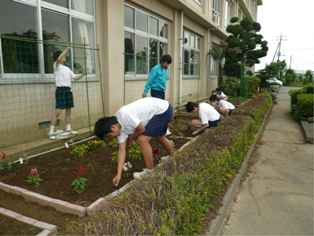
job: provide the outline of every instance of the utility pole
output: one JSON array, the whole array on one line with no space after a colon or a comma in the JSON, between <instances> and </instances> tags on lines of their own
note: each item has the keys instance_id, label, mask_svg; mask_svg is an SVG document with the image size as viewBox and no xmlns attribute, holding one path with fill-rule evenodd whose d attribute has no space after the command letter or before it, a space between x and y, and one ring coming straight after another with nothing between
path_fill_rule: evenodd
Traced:
<instances>
[{"instance_id":1,"label":"utility pole","mask_svg":"<svg viewBox=\"0 0 314 236\"><path fill-rule=\"evenodd\" d=\"M292 67L292 65L293 55L290 55L290 58L289 69L293 68Z\"/></svg>"},{"instance_id":2,"label":"utility pole","mask_svg":"<svg viewBox=\"0 0 314 236\"><path fill-rule=\"evenodd\" d=\"M280 34L279 38L276 39L280 42L278 42L276 50L272 60L272 62L274 62L277 55L277 62L280 61L280 57L282 56L281 51L282 46L282 42L288 40L285 38L287 37L282 34Z\"/></svg>"}]
</instances>

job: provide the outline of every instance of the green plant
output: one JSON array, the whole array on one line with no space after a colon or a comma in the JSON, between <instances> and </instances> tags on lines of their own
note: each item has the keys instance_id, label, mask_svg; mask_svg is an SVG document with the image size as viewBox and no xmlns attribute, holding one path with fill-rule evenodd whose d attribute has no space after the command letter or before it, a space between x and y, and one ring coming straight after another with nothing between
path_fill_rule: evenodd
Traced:
<instances>
[{"instance_id":1,"label":"green plant","mask_svg":"<svg viewBox=\"0 0 314 236\"><path fill-rule=\"evenodd\" d=\"M80 145L76 145L71 151L71 155L75 156L76 157L81 158L85 156L89 150L89 146L86 144L78 144Z\"/></svg>"},{"instance_id":2,"label":"green plant","mask_svg":"<svg viewBox=\"0 0 314 236\"><path fill-rule=\"evenodd\" d=\"M135 143L130 145L127 148L127 156L128 160L133 161L131 160L135 161L142 160L143 157L139 146L139 145ZM112 153L112 161L117 163L119 155L119 151L117 150Z\"/></svg>"},{"instance_id":3,"label":"green plant","mask_svg":"<svg viewBox=\"0 0 314 236\"><path fill-rule=\"evenodd\" d=\"M260 78L255 76L252 76L248 78L248 90L249 96L252 96L258 93L261 83L261 82Z\"/></svg>"},{"instance_id":4,"label":"green plant","mask_svg":"<svg viewBox=\"0 0 314 236\"><path fill-rule=\"evenodd\" d=\"M314 94L301 94L297 95L297 110L298 116L300 119L312 117L314 116L313 112L314 106Z\"/></svg>"},{"instance_id":5,"label":"green plant","mask_svg":"<svg viewBox=\"0 0 314 236\"><path fill-rule=\"evenodd\" d=\"M77 177L72 183L71 185L74 191L76 191L78 193L82 193L86 191L87 180L88 180L87 178L83 177Z\"/></svg>"},{"instance_id":6,"label":"green plant","mask_svg":"<svg viewBox=\"0 0 314 236\"><path fill-rule=\"evenodd\" d=\"M229 77L223 81L223 89L224 91L228 96L237 97L239 96L240 85L240 81L236 78L232 77Z\"/></svg>"},{"instance_id":7,"label":"green plant","mask_svg":"<svg viewBox=\"0 0 314 236\"><path fill-rule=\"evenodd\" d=\"M91 152L97 150L97 147L98 149L101 145L102 147L103 142L102 140L94 139L95 140L91 140L87 142L88 150L88 152Z\"/></svg>"},{"instance_id":8,"label":"green plant","mask_svg":"<svg viewBox=\"0 0 314 236\"><path fill-rule=\"evenodd\" d=\"M39 186L41 184L39 183L43 181L42 180L39 175L37 168L33 168L30 170L30 174L27 176L25 181L30 184L35 186Z\"/></svg>"}]
</instances>

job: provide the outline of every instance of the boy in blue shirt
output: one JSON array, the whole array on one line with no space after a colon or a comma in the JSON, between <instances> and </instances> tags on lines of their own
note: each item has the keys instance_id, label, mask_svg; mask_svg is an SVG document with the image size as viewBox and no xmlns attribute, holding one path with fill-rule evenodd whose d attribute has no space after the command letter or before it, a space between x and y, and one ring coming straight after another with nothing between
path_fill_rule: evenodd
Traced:
<instances>
[{"instance_id":1,"label":"boy in blue shirt","mask_svg":"<svg viewBox=\"0 0 314 236\"><path fill-rule=\"evenodd\" d=\"M148 79L145 85L144 90L143 97L146 97L149 91L150 91L151 96L154 97L159 98L164 100L165 96L166 84L169 79L168 76L168 68L171 63L172 63L172 59L170 55L167 54L162 56L160 62L160 64L155 65L150 71Z\"/></svg>"}]
</instances>

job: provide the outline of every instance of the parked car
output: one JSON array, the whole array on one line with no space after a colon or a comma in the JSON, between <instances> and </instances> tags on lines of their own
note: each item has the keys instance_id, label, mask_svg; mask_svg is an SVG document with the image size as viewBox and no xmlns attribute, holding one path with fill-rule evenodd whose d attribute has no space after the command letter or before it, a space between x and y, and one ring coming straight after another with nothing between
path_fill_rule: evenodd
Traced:
<instances>
[{"instance_id":1,"label":"parked car","mask_svg":"<svg viewBox=\"0 0 314 236\"><path fill-rule=\"evenodd\" d=\"M271 85L274 84L276 85L283 86L283 82L274 77L265 81Z\"/></svg>"}]
</instances>

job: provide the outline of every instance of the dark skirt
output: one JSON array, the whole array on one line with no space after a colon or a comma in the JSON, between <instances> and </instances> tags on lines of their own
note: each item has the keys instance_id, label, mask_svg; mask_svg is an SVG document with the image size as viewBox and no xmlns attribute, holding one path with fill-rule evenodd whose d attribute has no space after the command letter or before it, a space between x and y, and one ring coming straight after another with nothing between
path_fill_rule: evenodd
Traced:
<instances>
[{"instance_id":1,"label":"dark skirt","mask_svg":"<svg viewBox=\"0 0 314 236\"><path fill-rule=\"evenodd\" d=\"M69 109L74 107L73 96L72 92L70 87L57 87L56 90L55 94L56 102L56 108L59 109Z\"/></svg>"},{"instance_id":2,"label":"dark skirt","mask_svg":"<svg viewBox=\"0 0 314 236\"><path fill-rule=\"evenodd\" d=\"M165 100L165 93L166 92L162 91L151 89L151 93L150 91L152 97L153 97Z\"/></svg>"}]
</instances>

